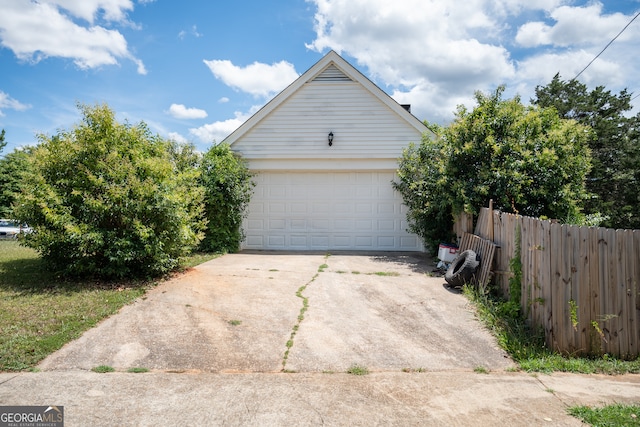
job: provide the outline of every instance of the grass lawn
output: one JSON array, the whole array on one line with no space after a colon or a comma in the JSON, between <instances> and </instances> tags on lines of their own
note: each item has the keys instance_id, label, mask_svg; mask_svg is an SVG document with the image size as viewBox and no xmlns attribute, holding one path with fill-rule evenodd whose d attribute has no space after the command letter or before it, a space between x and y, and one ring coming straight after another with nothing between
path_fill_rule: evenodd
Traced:
<instances>
[{"instance_id":1,"label":"grass lawn","mask_svg":"<svg viewBox=\"0 0 640 427\"><path fill-rule=\"evenodd\" d=\"M49 273L35 251L21 246L16 241L0 241L0 371L18 371L32 368L47 355L62 347L66 343L78 337L106 317L115 313L122 307L144 294L155 282L107 283L93 281L73 282L58 280ZM185 261L186 267L195 265L217 256L213 254L196 254Z\"/></svg>"}]
</instances>

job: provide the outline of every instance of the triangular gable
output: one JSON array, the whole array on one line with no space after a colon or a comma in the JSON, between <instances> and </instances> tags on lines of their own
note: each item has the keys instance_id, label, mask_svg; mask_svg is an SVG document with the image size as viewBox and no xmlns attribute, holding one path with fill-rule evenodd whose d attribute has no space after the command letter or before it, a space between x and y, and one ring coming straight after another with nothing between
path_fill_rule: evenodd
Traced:
<instances>
[{"instance_id":1,"label":"triangular gable","mask_svg":"<svg viewBox=\"0 0 640 427\"><path fill-rule=\"evenodd\" d=\"M243 136L289 98L293 94L310 81L355 81L361 85L403 119L411 126L421 133L430 131L423 123L387 94L334 51L330 51L314 65L264 106L226 138L222 141L231 145Z\"/></svg>"}]
</instances>

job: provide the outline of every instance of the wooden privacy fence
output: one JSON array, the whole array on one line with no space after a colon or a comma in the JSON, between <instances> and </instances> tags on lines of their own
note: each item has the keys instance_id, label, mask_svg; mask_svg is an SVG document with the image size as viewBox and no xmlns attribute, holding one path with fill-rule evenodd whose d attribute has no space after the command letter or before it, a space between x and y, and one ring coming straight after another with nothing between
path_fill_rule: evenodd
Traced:
<instances>
[{"instance_id":1,"label":"wooden privacy fence","mask_svg":"<svg viewBox=\"0 0 640 427\"><path fill-rule=\"evenodd\" d=\"M621 230L563 225L550 221L493 211L484 208L479 215L474 233L497 244L492 268L493 280L505 296L509 296L510 260L517 255L517 240L519 236L522 278L521 285L521 307L531 325L544 328L547 345L555 350L569 354L609 354L625 358L639 356L640 335L640 230Z\"/></svg>"}]
</instances>

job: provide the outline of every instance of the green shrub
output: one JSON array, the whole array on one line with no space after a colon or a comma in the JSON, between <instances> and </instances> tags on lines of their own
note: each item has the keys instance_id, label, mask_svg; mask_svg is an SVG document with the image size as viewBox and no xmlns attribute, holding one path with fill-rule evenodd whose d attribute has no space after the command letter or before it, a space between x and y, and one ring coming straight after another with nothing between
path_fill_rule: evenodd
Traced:
<instances>
[{"instance_id":1,"label":"green shrub","mask_svg":"<svg viewBox=\"0 0 640 427\"><path fill-rule=\"evenodd\" d=\"M584 185L590 166L590 156L587 143L591 130L575 121L559 118L554 108L525 107L518 97L508 100L501 99L504 87L500 87L491 95L476 93L477 106L470 112L460 105L454 122L446 128L433 127L437 136L435 140L424 136L419 147L411 146L403 153L398 170L399 182L395 184L409 210L408 219L411 231L422 237L429 248L435 249L438 242L449 241L451 236L452 216L464 212L476 214L492 200L496 210L536 217L542 216L561 219L581 216L582 203L588 196Z\"/></svg>"},{"instance_id":2,"label":"green shrub","mask_svg":"<svg viewBox=\"0 0 640 427\"><path fill-rule=\"evenodd\" d=\"M239 250L244 234L241 226L245 211L252 195L254 184L251 180L251 175L244 161L235 153L231 150L228 144L220 144L212 147L203 157L201 167L201 182L205 192L205 209L208 226L205 236L201 244L201 250L212 252L235 252Z\"/></svg>"},{"instance_id":3,"label":"green shrub","mask_svg":"<svg viewBox=\"0 0 640 427\"><path fill-rule=\"evenodd\" d=\"M18 218L28 223L35 231L25 239L25 244L37 250L52 269L66 276L96 276L106 278L153 276L165 273L176 267L181 257L189 253L202 239L203 219L202 188L197 184L198 170L177 154L183 152L167 141L153 135L144 123L134 125L116 123L113 112L105 105L88 106L78 105L83 117L81 123L69 131L61 131L53 136L39 135L40 143L30 158L31 166L25 178L23 191L17 197L14 210Z\"/></svg>"}]
</instances>

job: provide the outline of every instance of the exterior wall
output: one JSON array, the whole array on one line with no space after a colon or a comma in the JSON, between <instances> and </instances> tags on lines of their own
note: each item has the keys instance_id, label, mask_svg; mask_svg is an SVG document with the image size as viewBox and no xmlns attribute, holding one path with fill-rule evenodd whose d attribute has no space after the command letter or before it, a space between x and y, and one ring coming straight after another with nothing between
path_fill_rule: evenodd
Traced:
<instances>
[{"instance_id":1,"label":"exterior wall","mask_svg":"<svg viewBox=\"0 0 640 427\"><path fill-rule=\"evenodd\" d=\"M233 149L249 161L252 168L265 169L311 168L316 169L350 169L355 166L364 169L397 169L397 160L409 142L420 143L421 133L407 124L405 120L392 111L357 82L324 82L312 81L305 84L282 104L233 144ZM331 131L334 135L333 147L328 145L327 135ZM304 167L299 163L286 160L304 159L307 163Z\"/></svg>"}]
</instances>

